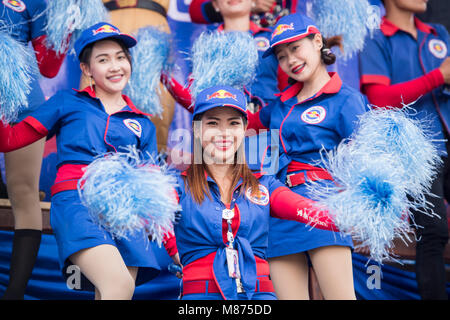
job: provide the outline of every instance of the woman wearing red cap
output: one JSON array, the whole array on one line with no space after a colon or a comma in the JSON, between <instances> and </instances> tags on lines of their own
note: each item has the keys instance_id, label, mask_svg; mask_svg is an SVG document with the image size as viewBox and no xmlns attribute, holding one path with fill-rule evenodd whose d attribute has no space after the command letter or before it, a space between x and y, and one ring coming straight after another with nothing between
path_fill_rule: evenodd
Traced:
<instances>
[{"instance_id":1,"label":"woman wearing red cap","mask_svg":"<svg viewBox=\"0 0 450 320\"><path fill-rule=\"evenodd\" d=\"M280 170L277 176L295 192L313 200L314 195L309 193L305 183L309 181L324 184L333 184L332 177L324 170L316 166L321 160L321 150L328 151L333 149L344 139L350 136L357 120L357 116L365 112L365 99L361 93L343 84L337 73L328 73L326 66L335 62L335 57L327 47L322 36L312 20L302 14L293 14L282 18L278 21L272 34L270 47L263 56L276 56L282 70L289 76L292 85L285 89L274 103L262 109L251 120L250 127L279 129L280 145ZM311 263L317 276L322 293L326 299L355 299L351 257L352 239L332 231L313 229L303 224L272 218L270 228L268 253L272 278L278 299L308 299L308 264Z\"/></svg>"},{"instance_id":2,"label":"woman wearing red cap","mask_svg":"<svg viewBox=\"0 0 450 320\"><path fill-rule=\"evenodd\" d=\"M75 50L80 61L80 67L84 75L90 79L90 85L81 91L67 90L59 92L14 127L1 127L0 134L3 138L0 143L0 150L4 152L25 146L52 133L56 135L58 155L57 176L52 189L51 224L57 242L61 268L65 277L71 276L77 267L82 273L81 286L73 288L83 290L95 288L96 299L131 299L134 293L135 285L150 280L158 274L159 266L144 235L137 235L128 239L114 239L109 232L94 224L88 213L88 209L81 203L77 189L78 180L82 177L84 168L95 159L98 155L118 151L123 147L134 145L145 154L156 156L156 145L155 128L149 118L135 107L129 98L121 93L131 76L131 60L128 49L137 43L133 37L122 33L113 25L106 23L98 23L84 31L75 44Z\"/></svg>"},{"instance_id":3,"label":"woman wearing red cap","mask_svg":"<svg viewBox=\"0 0 450 320\"><path fill-rule=\"evenodd\" d=\"M183 269L183 299L225 300L263 300L276 298L269 275L269 268L266 258L270 216L309 223L326 230L336 230L334 225L325 213L311 207L312 201L291 191L272 176L251 172L246 162L243 145L247 121L246 98L243 92L229 86L215 86L201 91L196 98L193 121L193 160L189 168L178 178L177 189L180 204L182 209L179 222L174 225L177 246Z\"/></svg>"}]
</instances>

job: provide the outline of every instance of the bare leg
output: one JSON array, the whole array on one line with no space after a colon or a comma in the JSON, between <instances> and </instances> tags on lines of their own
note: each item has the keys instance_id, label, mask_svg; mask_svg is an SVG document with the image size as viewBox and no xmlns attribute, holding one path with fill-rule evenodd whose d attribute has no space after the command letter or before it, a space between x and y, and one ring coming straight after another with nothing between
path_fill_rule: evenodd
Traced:
<instances>
[{"instance_id":1,"label":"bare leg","mask_svg":"<svg viewBox=\"0 0 450 320\"><path fill-rule=\"evenodd\" d=\"M28 146L15 151L11 152L5 154L5 166L8 194L13 210L15 221L15 229L29 229L42 230L42 214L40 206L39 191L39 181L42 162L43 152L45 144L45 138L44 138Z\"/></svg>"},{"instance_id":2,"label":"bare leg","mask_svg":"<svg viewBox=\"0 0 450 320\"><path fill-rule=\"evenodd\" d=\"M355 300L356 298L354 289L351 251L349 247L339 246L327 246L308 251L315 272L324 298L328 300Z\"/></svg>"},{"instance_id":3,"label":"bare leg","mask_svg":"<svg viewBox=\"0 0 450 320\"><path fill-rule=\"evenodd\" d=\"M123 260L117 248L111 245L105 244L79 251L71 256L70 260L79 267L82 273L93 283L96 288L96 298L100 298L103 300L131 300L135 289L135 277L137 272L137 268L132 268L128 269Z\"/></svg>"},{"instance_id":4,"label":"bare leg","mask_svg":"<svg viewBox=\"0 0 450 320\"><path fill-rule=\"evenodd\" d=\"M274 287L277 298L281 300L309 300L308 273L308 263L305 254L301 253L289 255L269 259L270 270L270 274Z\"/></svg>"}]
</instances>

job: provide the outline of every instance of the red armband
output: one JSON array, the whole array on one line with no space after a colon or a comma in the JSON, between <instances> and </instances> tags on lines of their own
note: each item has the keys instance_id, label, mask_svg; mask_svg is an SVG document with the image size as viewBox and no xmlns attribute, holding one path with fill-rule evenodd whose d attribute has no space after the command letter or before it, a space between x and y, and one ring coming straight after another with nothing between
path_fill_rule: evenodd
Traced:
<instances>
[{"instance_id":1,"label":"red armband","mask_svg":"<svg viewBox=\"0 0 450 320\"><path fill-rule=\"evenodd\" d=\"M32 40L32 44L34 49L38 64L39 69L41 74L46 77L51 78L55 77L57 75L66 55L67 54L63 54L59 55L53 50L46 47L45 43L46 39L46 35L42 35Z\"/></svg>"},{"instance_id":2,"label":"red armband","mask_svg":"<svg viewBox=\"0 0 450 320\"><path fill-rule=\"evenodd\" d=\"M10 152L21 148L31 144L37 141L46 136L49 132L36 129L25 120L31 118L30 116L23 121L13 126L0 124L0 152Z\"/></svg>"},{"instance_id":3,"label":"red armband","mask_svg":"<svg viewBox=\"0 0 450 320\"><path fill-rule=\"evenodd\" d=\"M163 73L161 76L161 81L176 101L188 111L193 114L192 98L191 94L188 88L186 88L182 85L176 80L174 78L170 77Z\"/></svg>"},{"instance_id":4,"label":"red armband","mask_svg":"<svg viewBox=\"0 0 450 320\"><path fill-rule=\"evenodd\" d=\"M260 111L259 109L256 113L252 113L247 110L247 114L248 122L247 130L252 129L257 131L255 132L259 132L259 130L269 129L262 124L262 123L259 116L260 115Z\"/></svg>"},{"instance_id":5,"label":"red armband","mask_svg":"<svg viewBox=\"0 0 450 320\"><path fill-rule=\"evenodd\" d=\"M174 234L170 232L166 234L165 234L163 242L165 248L169 256L171 257L178 253L176 242L176 238Z\"/></svg>"},{"instance_id":6,"label":"red armband","mask_svg":"<svg viewBox=\"0 0 450 320\"><path fill-rule=\"evenodd\" d=\"M424 95L430 92L434 89L444 84L444 79L442 74L439 69L434 69L434 70L422 76L412 80L392 85L388 85L377 83L368 83L362 85L362 90L367 96L370 103L378 107L387 107L402 108L404 104L409 104L415 101Z\"/></svg>"},{"instance_id":7,"label":"red armband","mask_svg":"<svg viewBox=\"0 0 450 320\"><path fill-rule=\"evenodd\" d=\"M336 226L328 215L326 211L323 211L314 206L314 201L297 194L286 187L279 187L270 195L271 215L274 217L282 219L293 220L310 225L318 229L334 231L338 230Z\"/></svg>"}]
</instances>

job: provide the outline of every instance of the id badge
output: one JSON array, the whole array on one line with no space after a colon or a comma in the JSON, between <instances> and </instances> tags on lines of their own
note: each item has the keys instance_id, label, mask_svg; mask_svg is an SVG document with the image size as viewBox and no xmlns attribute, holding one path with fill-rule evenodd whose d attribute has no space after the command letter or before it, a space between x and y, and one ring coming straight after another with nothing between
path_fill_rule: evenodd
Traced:
<instances>
[{"instance_id":1,"label":"id badge","mask_svg":"<svg viewBox=\"0 0 450 320\"><path fill-rule=\"evenodd\" d=\"M240 279L241 275L240 274L239 266L238 251L234 249L226 247L226 251L227 263L229 275L232 278L236 279Z\"/></svg>"}]
</instances>

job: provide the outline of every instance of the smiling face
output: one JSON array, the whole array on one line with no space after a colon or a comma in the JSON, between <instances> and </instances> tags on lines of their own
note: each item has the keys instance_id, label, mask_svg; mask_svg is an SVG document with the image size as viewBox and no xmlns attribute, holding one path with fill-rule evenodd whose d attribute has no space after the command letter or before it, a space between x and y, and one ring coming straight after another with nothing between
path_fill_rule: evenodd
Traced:
<instances>
[{"instance_id":1,"label":"smiling face","mask_svg":"<svg viewBox=\"0 0 450 320\"><path fill-rule=\"evenodd\" d=\"M88 63L81 63L80 66L84 74L89 77L92 77L96 85L96 90L100 90L110 94L114 94L122 91L128 82L131 74L131 64L128 56L123 47L118 42L111 40L102 40L94 44L90 58Z\"/></svg>"},{"instance_id":2,"label":"smiling face","mask_svg":"<svg viewBox=\"0 0 450 320\"><path fill-rule=\"evenodd\" d=\"M245 133L245 126L242 114L238 111L231 107L216 107L205 112L202 117L199 125L194 126L194 134L201 139L201 144L203 151L203 159L206 164L231 164L235 162L235 155L242 143Z\"/></svg>"},{"instance_id":3,"label":"smiling face","mask_svg":"<svg viewBox=\"0 0 450 320\"><path fill-rule=\"evenodd\" d=\"M275 53L281 69L291 78L299 82L306 82L312 78L317 72L319 68L325 67L321 59L322 38L320 34L315 34L313 40L306 37L299 40L278 45L275 48Z\"/></svg>"},{"instance_id":4,"label":"smiling face","mask_svg":"<svg viewBox=\"0 0 450 320\"><path fill-rule=\"evenodd\" d=\"M221 14L224 18L245 15L249 15L251 11L252 7L252 0L213 0L212 3L216 10L218 9Z\"/></svg>"}]
</instances>

